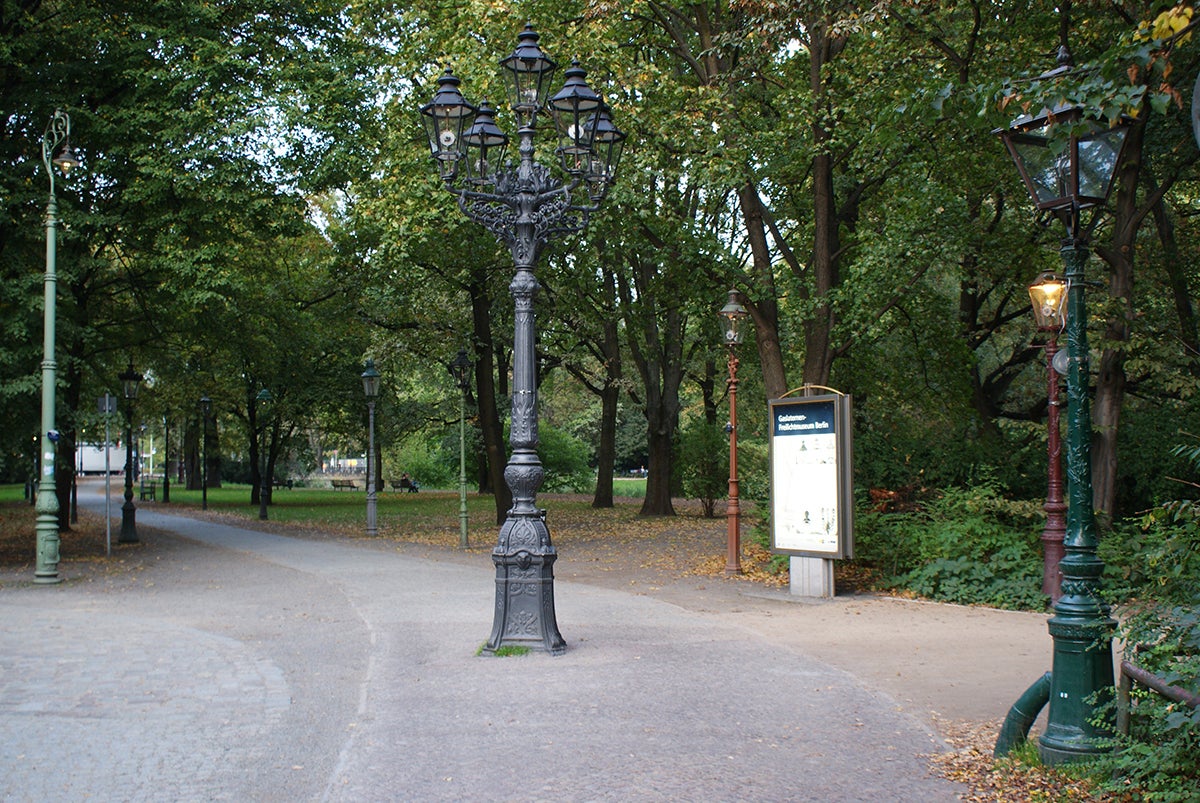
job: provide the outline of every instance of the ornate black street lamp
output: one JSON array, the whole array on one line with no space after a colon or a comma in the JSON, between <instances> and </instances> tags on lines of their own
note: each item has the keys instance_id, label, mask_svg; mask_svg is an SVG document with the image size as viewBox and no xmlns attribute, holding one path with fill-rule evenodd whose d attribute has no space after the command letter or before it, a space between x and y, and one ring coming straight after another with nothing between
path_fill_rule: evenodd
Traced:
<instances>
[{"instance_id":1,"label":"ornate black street lamp","mask_svg":"<svg viewBox=\"0 0 1200 803\"><path fill-rule=\"evenodd\" d=\"M136 527L136 507L133 501L133 475L135 468L133 453L133 435L132 424L133 404L137 398L143 375L135 371L131 359L125 371L118 375L118 379L121 381L125 400L126 434L126 452L124 502L122 509L122 524L117 543L138 543L138 538Z\"/></svg>"},{"instance_id":2,"label":"ornate black street lamp","mask_svg":"<svg viewBox=\"0 0 1200 803\"><path fill-rule=\"evenodd\" d=\"M1097 555L1090 454L1091 420L1088 385L1088 349L1084 280L1090 234L1109 195L1125 142L1129 122L1120 119L1115 125L1087 117L1081 108L1064 106L1017 119L1009 128L998 130L1039 210L1049 211L1066 225L1067 235L1062 247L1066 288L1067 380L1068 411L1067 474L1068 505L1063 557L1060 563L1062 592L1048 626L1054 647L1048 726L1038 741L1042 760L1050 764L1090 758L1104 751L1105 728L1095 724L1098 702L1113 691L1112 631L1115 624L1099 595L1104 565ZM1064 46L1059 52L1059 67L1042 78L1062 76L1071 70L1069 54ZM1092 222L1085 223L1082 215L1091 210Z\"/></svg>"},{"instance_id":3,"label":"ornate black street lamp","mask_svg":"<svg viewBox=\"0 0 1200 803\"><path fill-rule=\"evenodd\" d=\"M202 510L207 510L208 466L207 450L208 440L208 423L212 408L211 399L206 395L200 398L199 403L202 419L202 443L201 447L202 455L201 477L202 495Z\"/></svg>"},{"instance_id":4,"label":"ornate black street lamp","mask_svg":"<svg viewBox=\"0 0 1200 803\"><path fill-rule=\"evenodd\" d=\"M261 456L260 485L260 499L259 520L268 520L268 502L271 484L268 476L269 458L269 446L268 427L265 419L261 428L260 447ZM256 396L256 410L260 415L274 399L268 388L262 388Z\"/></svg>"},{"instance_id":5,"label":"ornate black street lamp","mask_svg":"<svg viewBox=\"0 0 1200 803\"><path fill-rule=\"evenodd\" d=\"M454 379L460 392L460 439L459 509L460 531L459 546L464 549L468 548L468 516L466 482L465 443L465 401L470 382L469 375L471 364L465 350L459 350L455 359L448 363L447 369Z\"/></svg>"},{"instance_id":6,"label":"ornate black street lamp","mask_svg":"<svg viewBox=\"0 0 1200 803\"><path fill-rule=\"evenodd\" d=\"M737 467L737 423L736 408L737 370L739 366L736 349L743 341L748 313L738 300L738 291L730 290L728 300L719 312L723 343L727 346L729 377L727 381L730 411L726 431L729 437L729 472L727 510L727 553L725 571L726 576L740 574L742 570L740 559L740 522L739 483Z\"/></svg>"},{"instance_id":7,"label":"ornate black street lamp","mask_svg":"<svg viewBox=\"0 0 1200 803\"><path fill-rule=\"evenodd\" d=\"M44 279L44 347L42 366L41 447L40 475L36 486L36 554L34 582L38 584L55 584L61 581L57 571L60 557L59 512L56 484L56 444L59 438L56 426L56 314L57 280L56 263L58 212L55 184L55 168L62 170L64 177L80 163L69 146L70 118L65 112L55 110L42 136L42 157L49 181L49 193L45 223L46 245L46 265Z\"/></svg>"},{"instance_id":8,"label":"ornate black street lamp","mask_svg":"<svg viewBox=\"0 0 1200 803\"><path fill-rule=\"evenodd\" d=\"M365 364L365 369L361 376L369 413L368 430L367 482L366 499L366 536L373 537L378 535L377 518L376 478L378 471L376 464L374 442L375 406L380 390L380 373L375 367L372 359L368 359Z\"/></svg>"},{"instance_id":9,"label":"ornate black street lamp","mask_svg":"<svg viewBox=\"0 0 1200 803\"><path fill-rule=\"evenodd\" d=\"M1042 536L1044 569L1042 592L1050 597L1052 603L1057 602L1061 594L1061 576L1059 564L1063 556L1063 543L1066 529L1065 514L1067 508L1063 495L1063 480L1061 460L1059 377L1055 359L1058 354L1057 337L1065 325L1066 282L1053 272L1044 272L1028 287L1036 322L1039 330L1047 333L1046 352L1048 391L1047 427L1048 431L1048 480L1046 501L1044 506L1047 516ZM1066 358L1067 352L1060 352Z\"/></svg>"},{"instance_id":10,"label":"ornate black street lamp","mask_svg":"<svg viewBox=\"0 0 1200 803\"><path fill-rule=\"evenodd\" d=\"M519 161L514 165L503 160L509 138L496 126L493 108L485 101L477 107L468 103L458 89L460 82L447 67L432 101L421 108L431 151L447 189L458 197L459 209L510 248L516 271L510 286L515 308L510 459L504 473L514 501L492 554L497 573L494 629L484 648L489 653L507 644L522 645L558 654L567 647L556 625L553 596L553 562L557 559L543 512L534 503L545 474L535 448L538 444L533 299L539 285L532 270L549 239L582 231L613 183L625 137L612 123L609 109L584 80L586 73L576 64L566 71L565 86L548 101L550 78L557 65L540 50L537 33L527 24L513 53L500 62L508 74L511 107L518 123ZM534 161L534 143L538 119L548 108L559 131L558 155L564 178L555 177L550 168Z\"/></svg>"}]
</instances>

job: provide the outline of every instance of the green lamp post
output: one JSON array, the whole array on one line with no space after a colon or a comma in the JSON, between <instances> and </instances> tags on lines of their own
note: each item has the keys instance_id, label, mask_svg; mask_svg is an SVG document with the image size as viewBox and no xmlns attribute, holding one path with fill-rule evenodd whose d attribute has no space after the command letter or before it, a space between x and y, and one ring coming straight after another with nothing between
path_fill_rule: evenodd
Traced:
<instances>
[{"instance_id":1,"label":"green lamp post","mask_svg":"<svg viewBox=\"0 0 1200 803\"><path fill-rule=\"evenodd\" d=\"M260 440L261 463L260 474L260 499L259 520L268 520L268 502L270 490L270 481L268 475L269 463L267 429L267 425L264 421L262 428L262 436ZM262 388L255 397L258 409L264 408L273 401L273 397L268 388Z\"/></svg>"},{"instance_id":2,"label":"green lamp post","mask_svg":"<svg viewBox=\"0 0 1200 803\"><path fill-rule=\"evenodd\" d=\"M58 572L60 553L59 520L60 509L56 492L55 445L60 438L56 429L56 367L55 352L56 330L56 296L57 204L54 167L62 170L65 176L80 163L69 146L70 120L66 113L56 109L42 137L42 156L50 186L45 222L46 240L46 269L44 279L44 354L42 364L41 448L40 474L36 496L36 557L34 582L40 584L54 584L61 581Z\"/></svg>"},{"instance_id":3,"label":"green lamp post","mask_svg":"<svg viewBox=\"0 0 1200 803\"><path fill-rule=\"evenodd\" d=\"M378 469L375 458L374 434L375 424L375 406L380 390L380 373L376 368L372 359L368 359L361 377L368 408L368 439L366 507L366 536L371 537L378 536L377 515L377 485Z\"/></svg>"},{"instance_id":4,"label":"green lamp post","mask_svg":"<svg viewBox=\"0 0 1200 803\"><path fill-rule=\"evenodd\" d=\"M470 361L465 350L459 350L456 357L448 365L448 370L453 377L460 391L460 463L459 486L459 509L460 531L459 547L464 549L468 548L468 515L466 485L465 443L465 404L466 394L469 387L469 380L468 376L471 365Z\"/></svg>"},{"instance_id":5,"label":"green lamp post","mask_svg":"<svg viewBox=\"0 0 1200 803\"><path fill-rule=\"evenodd\" d=\"M1048 211L1063 222L1068 232L1062 246L1067 302L1066 314L1068 431L1066 464L1068 505L1061 566L1061 593L1048 626L1054 645L1050 703L1047 728L1038 741L1042 760L1050 764L1089 759L1106 750L1104 743L1108 728L1095 724L1099 704L1113 691L1112 631L1115 624L1099 595L1105 564L1098 558L1090 457L1091 425L1084 272L1089 255L1089 236L1109 195L1125 143L1128 121L1112 124L1087 117L1080 107L1063 106L1016 120L1010 127L996 131L1006 146L1039 210ZM1059 67L1042 78L1062 76L1071 70L1069 53L1064 46L1059 52ZM1092 222L1085 224L1082 215L1091 210Z\"/></svg>"}]
</instances>

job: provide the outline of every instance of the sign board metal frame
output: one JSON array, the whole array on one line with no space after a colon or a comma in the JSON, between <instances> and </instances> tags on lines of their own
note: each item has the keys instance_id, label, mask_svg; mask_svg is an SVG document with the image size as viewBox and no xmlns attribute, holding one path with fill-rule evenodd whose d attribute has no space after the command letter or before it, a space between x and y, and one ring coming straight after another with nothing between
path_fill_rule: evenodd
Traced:
<instances>
[{"instance_id":1,"label":"sign board metal frame","mask_svg":"<svg viewBox=\"0 0 1200 803\"><path fill-rule=\"evenodd\" d=\"M771 536L773 553L846 560L853 556L853 499L851 398L841 393L769 400L771 472Z\"/></svg>"}]
</instances>

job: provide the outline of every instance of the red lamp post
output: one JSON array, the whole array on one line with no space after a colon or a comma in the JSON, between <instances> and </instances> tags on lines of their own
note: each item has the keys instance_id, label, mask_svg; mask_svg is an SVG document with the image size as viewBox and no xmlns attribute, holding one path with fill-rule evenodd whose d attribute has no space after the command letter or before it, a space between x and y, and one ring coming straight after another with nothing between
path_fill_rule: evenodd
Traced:
<instances>
[{"instance_id":1,"label":"red lamp post","mask_svg":"<svg viewBox=\"0 0 1200 803\"><path fill-rule=\"evenodd\" d=\"M1048 490L1044 506L1047 516L1041 539L1043 544L1044 569L1042 592L1050 597L1052 603L1056 603L1061 596L1061 572L1059 564L1064 554L1063 542L1066 530L1065 516L1067 505L1064 499L1059 416L1059 373L1056 368L1057 338L1066 323L1066 282L1052 272L1043 272L1028 288L1038 329L1049 334L1045 347L1048 381L1048 407L1047 416L1048 438Z\"/></svg>"},{"instance_id":2,"label":"red lamp post","mask_svg":"<svg viewBox=\"0 0 1200 803\"><path fill-rule=\"evenodd\" d=\"M726 427L730 446L727 516L727 552L725 574L729 576L741 573L740 554L740 526L739 483L737 469L737 428L736 405L737 371L739 363L735 349L744 339L745 323L749 313L737 300L738 292L731 289L728 296L728 301L719 313L723 331L723 339L728 349L728 363L729 377L727 381L730 407L729 422Z\"/></svg>"}]
</instances>

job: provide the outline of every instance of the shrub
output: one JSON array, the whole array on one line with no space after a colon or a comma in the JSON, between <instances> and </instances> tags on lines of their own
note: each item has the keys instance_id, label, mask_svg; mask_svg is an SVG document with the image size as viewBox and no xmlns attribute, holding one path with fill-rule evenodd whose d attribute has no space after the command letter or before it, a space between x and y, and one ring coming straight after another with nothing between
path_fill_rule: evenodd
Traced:
<instances>
[{"instance_id":1,"label":"shrub","mask_svg":"<svg viewBox=\"0 0 1200 803\"><path fill-rule=\"evenodd\" d=\"M942 601L1019 609L1042 608L1045 600L1041 593L1042 564L1039 537L1044 518L1039 504L1005 499L998 482L986 476L970 488L949 488L929 495L915 511L900 513L861 512L856 518L855 535L856 561L880 571L886 578L884 585Z\"/></svg>"},{"instance_id":2,"label":"shrub","mask_svg":"<svg viewBox=\"0 0 1200 803\"><path fill-rule=\"evenodd\" d=\"M700 500L705 518L713 518L716 500L725 497L728 492L728 443L727 436L720 425L697 419L682 430L677 441L678 455L674 465L682 493L687 497Z\"/></svg>"},{"instance_id":3,"label":"shrub","mask_svg":"<svg viewBox=\"0 0 1200 803\"><path fill-rule=\"evenodd\" d=\"M1121 612L1120 639L1133 650L1130 660L1170 683L1193 691L1200 690L1200 531L1200 509L1195 500L1185 499L1166 503L1143 518L1138 533L1106 551L1118 560L1118 577L1129 600ZM1153 801L1193 801L1200 783L1200 711L1167 700L1152 692L1136 691L1130 735L1116 737L1114 753L1100 765L1112 788ZM1200 447L1180 447L1173 450L1200 473Z\"/></svg>"}]
</instances>

